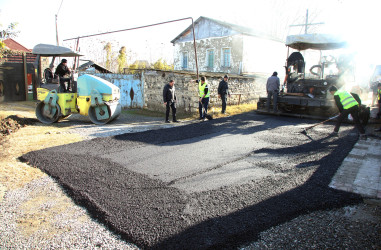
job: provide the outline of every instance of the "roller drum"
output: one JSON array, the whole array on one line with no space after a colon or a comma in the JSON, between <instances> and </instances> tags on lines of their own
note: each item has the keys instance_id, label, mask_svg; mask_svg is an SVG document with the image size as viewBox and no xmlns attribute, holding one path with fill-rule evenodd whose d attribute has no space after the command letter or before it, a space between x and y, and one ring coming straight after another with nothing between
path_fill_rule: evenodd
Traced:
<instances>
[{"instance_id":1,"label":"roller drum","mask_svg":"<svg viewBox=\"0 0 381 250\"><path fill-rule=\"evenodd\" d=\"M121 106L119 102L107 102L103 104L98 106L90 106L88 114L90 119L94 124L101 125L106 124L117 118L120 115L121 111Z\"/></svg>"}]
</instances>

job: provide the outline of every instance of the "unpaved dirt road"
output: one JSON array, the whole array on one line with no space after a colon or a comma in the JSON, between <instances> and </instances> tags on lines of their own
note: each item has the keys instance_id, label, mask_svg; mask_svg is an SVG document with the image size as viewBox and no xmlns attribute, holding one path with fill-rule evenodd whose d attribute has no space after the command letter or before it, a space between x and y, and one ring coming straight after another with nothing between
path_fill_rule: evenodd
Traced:
<instances>
[{"instance_id":1,"label":"unpaved dirt road","mask_svg":"<svg viewBox=\"0 0 381 250\"><path fill-rule=\"evenodd\" d=\"M173 249L233 248L242 246L258 239L261 232L314 211L329 210L361 203L363 199L357 195L331 189L328 185L339 166L357 140L357 135L352 130L352 126L343 126L341 130L345 136L338 138L331 137L332 124L323 125L313 130L306 136L300 133L307 120L259 115L252 112L240 115L206 122L195 122L181 126L105 137L27 153L21 159L39 168L57 180L76 203L86 208L92 216L128 241L144 248ZM355 241L358 246L366 246L369 239L356 238L333 239L335 243L341 240L338 245L352 247ZM375 242L370 242L368 246L374 246ZM334 247L327 242L326 247Z\"/></svg>"}]
</instances>

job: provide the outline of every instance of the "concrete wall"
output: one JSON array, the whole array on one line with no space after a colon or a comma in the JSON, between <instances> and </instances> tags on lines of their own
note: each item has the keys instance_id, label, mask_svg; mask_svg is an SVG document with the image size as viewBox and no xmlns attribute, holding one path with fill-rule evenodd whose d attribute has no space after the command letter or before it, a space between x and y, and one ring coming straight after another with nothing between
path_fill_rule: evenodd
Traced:
<instances>
[{"instance_id":1,"label":"concrete wall","mask_svg":"<svg viewBox=\"0 0 381 250\"><path fill-rule=\"evenodd\" d=\"M178 112L184 112L191 113L198 112L198 84L195 82L196 78L196 74L192 72L177 72L165 71L145 70L134 75L112 74L94 74L113 83L121 88L121 103L123 108L145 108L149 110L160 111L164 112L165 108L163 104L162 92L164 87L171 79L175 80L175 84L177 99L177 104ZM231 94L241 94L241 103L256 103L259 97L265 96L265 86L267 77L257 75L252 77L247 77L235 75L229 75L229 86ZM224 74L203 73L201 76L205 76L211 90L210 101L211 108L216 107L218 112L222 102L218 98L217 90L219 82L221 81ZM227 101L231 104L238 104L239 95L233 95ZM131 105L130 91L131 87L134 89L134 98Z\"/></svg>"}]
</instances>

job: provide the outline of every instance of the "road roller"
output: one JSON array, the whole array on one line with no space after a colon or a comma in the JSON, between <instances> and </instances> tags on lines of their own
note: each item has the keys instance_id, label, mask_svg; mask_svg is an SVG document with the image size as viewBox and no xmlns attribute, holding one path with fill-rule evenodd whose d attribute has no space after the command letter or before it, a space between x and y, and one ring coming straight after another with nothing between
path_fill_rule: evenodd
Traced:
<instances>
[{"instance_id":1,"label":"road roller","mask_svg":"<svg viewBox=\"0 0 381 250\"><path fill-rule=\"evenodd\" d=\"M36 108L36 116L42 123L49 124L59 121L74 113L78 113L85 116L89 116L90 120L95 124L101 125L110 122L119 116L121 112L121 106L119 102L120 96L120 89L108 81L96 76L86 74L77 78L77 81L73 83L73 87L71 92L62 92L58 89L50 89L42 87L37 88L37 98L39 101Z\"/></svg>"}]
</instances>

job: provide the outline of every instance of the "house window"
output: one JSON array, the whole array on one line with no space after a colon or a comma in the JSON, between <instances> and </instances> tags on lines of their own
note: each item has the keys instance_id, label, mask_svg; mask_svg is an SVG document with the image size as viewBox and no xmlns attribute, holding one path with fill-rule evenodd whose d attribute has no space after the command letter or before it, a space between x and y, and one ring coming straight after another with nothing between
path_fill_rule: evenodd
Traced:
<instances>
[{"instance_id":1,"label":"house window","mask_svg":"<svg viewBox=\"0 0 381 250\"><path fill-rule=\"evenodd\" d=\"M229 48L223 48L222 51L222 57L223 55L222 62L222 66L226 67L230 67L230 61L231 53L231 49Z\"/></svg>"},{"instance_id":2,"label":"house window","mask_svg":"<svg viewBox=\"0 0 381 250\"><path fill-rule=\"evenodd\" d=\"M214 50L210 49L211 50L207 50L207 67L209 68L213 68L214 66Z\"/></svg>"},{"instance_id":3,"label":"house window","mask_svg":"<svg viewBox=\"0 0 381 250\"><path fill-rule=\"evenodd\" d=\"M188 52L183 52L182 55L182 67L183 69L187 69L188 67Z\"/></svg>"}]
</instances>

